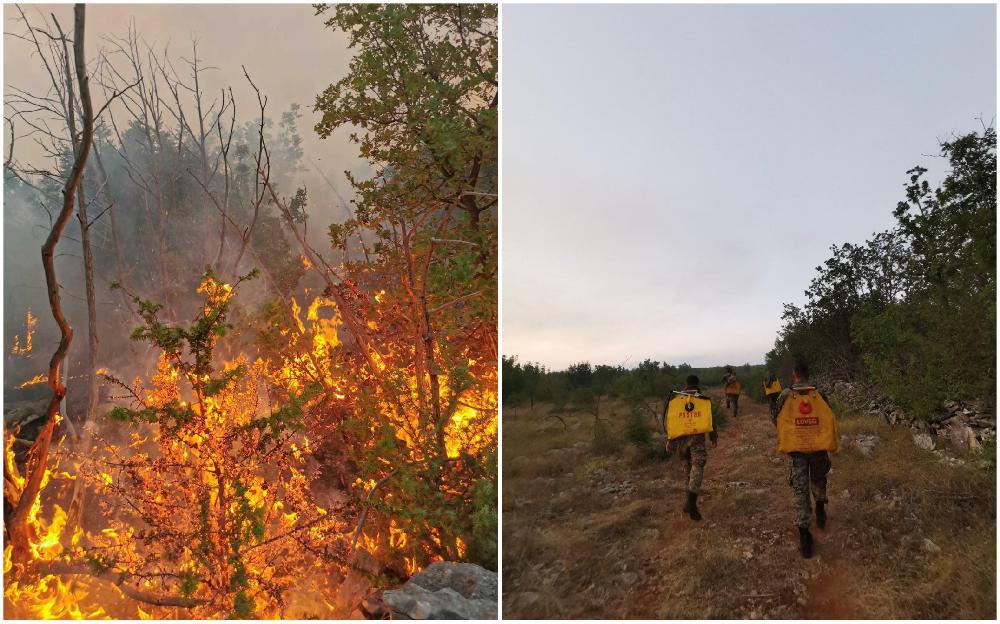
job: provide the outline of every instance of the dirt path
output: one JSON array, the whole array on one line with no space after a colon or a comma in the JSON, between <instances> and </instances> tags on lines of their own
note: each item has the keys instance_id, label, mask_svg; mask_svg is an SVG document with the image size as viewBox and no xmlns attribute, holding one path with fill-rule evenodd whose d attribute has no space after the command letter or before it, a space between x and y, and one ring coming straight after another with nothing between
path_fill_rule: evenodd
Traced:
<instances>
[{"instance_id":1,"label":"dirt path","mask_svg":"<svg viewBox=\"0 0 1000 624\"><path fill-rule=\"evenodd\" d=\"M742 397L739 417L729 418L714 449L710 447L699 507L705 520L697 524L681 513L686 488L683 461L655 459L628 445L605 455L595 455L590 446L592 416L565 414L566 429L552 417L505 418L504 499L504 618L846 618L924 617L945 605L906 599L923 582L924 592L947 594L946 582L935 568L956 534L953 526L932 534L930 510L916 522L908 518L916 514L896 502L907 484L899 482L895 456L876 463L850 448L834 455L828 488L828 520L826 530L812 529L816 541L814 558L806 561L799 556L787 457L777 453L767 406ZM965 617L991 617L995 610L995 520L986 518L980 526L992 534L982 545L981 570L975 571L974 582L994 590ZM903 438L884 444L883 453L908 451L913 444ZM922 535L932 535L943 551L935 554L921 551ZM620 422L628 411L622 406L610 406L608 418ZM936 617L959 617L955 609Z\"/></svg>"},{"instance_id":2,"label":"dirt path","mask_svg":"<svg viewBox=\"0 0 1000 624\"><path fill-rule=\"evenodd\" d=\"M798 534L794 524L794 498L789 482L789 461L787 456L776 451L775 433L766 404L755 402L745 395L740 402L741 413L730 421L715 450L710 457L714 470L705 472L715 476L710 485L713 494L704 506L703 513L723 528L731 522L746 531L747 541L743 544L748 551L763 560L755 571L766 572L769 566L778 563L799 569L807 580L795 597L795 603L784 605L806 618L847 619L861 616L839 580L858 573L837 548L838 510L834 499L828 506L828 519L825 529L818 529L814 519L810 530L815 537L814 560L797 559ZM747 488L755 495L754 521L740 527L738 514L733 514L728 494L732 489ZM761 596L776 597L784 593L776 586L764 580L756 585ZM832 500L837 489L836 469L829 477L828 494ZM760 607L779 606L780 600L766 601ZM750 454L757 455L750 467L747 459ZM753 475L753 483L744 480Z\"/></svg>"}]
</instances>

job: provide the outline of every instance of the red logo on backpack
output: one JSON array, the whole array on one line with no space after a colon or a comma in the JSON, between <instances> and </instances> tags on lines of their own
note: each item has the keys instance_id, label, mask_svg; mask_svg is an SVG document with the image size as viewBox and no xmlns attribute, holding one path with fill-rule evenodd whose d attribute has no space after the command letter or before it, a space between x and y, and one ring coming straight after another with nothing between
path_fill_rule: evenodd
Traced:
<instances>
[{"instance_id":1,"label":"red logo on backpack","mask_svg":"<svg viewBox=\"0 0 1000 624\"><path fill-rule=\"evenodd\" d=\"M799 412L802 414L810 414L812 411L812 405L809 403L804 401L799 404Z\"/></svg>"}]
</instances>

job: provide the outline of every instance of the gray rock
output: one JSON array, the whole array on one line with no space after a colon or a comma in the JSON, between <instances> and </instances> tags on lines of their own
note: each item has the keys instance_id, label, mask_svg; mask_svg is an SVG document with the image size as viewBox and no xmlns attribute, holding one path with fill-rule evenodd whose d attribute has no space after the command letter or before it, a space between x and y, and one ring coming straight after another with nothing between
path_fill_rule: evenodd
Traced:
<instances>
[{"instance_id":1,"label":"gray rock","mask_svg":"<svg viewBox=\"0 0 1000 624\"><path fill-rule=\"evenodd\" d=\"M23 427L40 418L47 413L48 401L46 398L38 401L26 401L14 403L4 411L4 424L5 428L10 427L15 424L19 424Z\"/></svg>"},{"instance_id":2,"label":"gray rock","mask_svg":"<svg viewBox=\"0 0 1000 624\"><path fill-rule=\"evenodd\" d=\"M383 600L392 609L394 617L398 615L414 619L486 619L495 620L498 616L497 607L498 587L496 574L475 564L448 562L436 562L412 577L401 588L383 591Z\"/></svg>"},{"instance_id":3,"label":"gray rock","mask_svg":"<svg viewBox=\"0 0 1000 624\"><path fill-rule=\"evenodd\" d=\"M913 441L916 446L924 450L930 451L935 448L935 443L933 437L927 433L915 433L913 436Z\"/></svg>"},{"instance_id":4,"label":"gray rock","mask_svg":"<svg viewBox=\"0 0 1000 624\"><path fill-rule=\"evenodd\" d=\"M635 490L635 486L628 480L620 482L614 482L603 485L599 490L601 493L610 494L616 497L616 498L632 494Z\"/></svg>"},{"instance_id":5,"label":"gray rock","mask_svg":"<svg viewBox=\"0 0 1000 624\"><path fill-rule=\"evenodd\" d=\"M882 441L878 435L872 434L861 433L852 441L852 445L863 455L867 457L872 456L874 450Z\"/></svg>"},{"instance_id":6,"label":"gray rock","mask_svg":"<svg viewBox=\"0 0 1000 624\"><path fill-rule=\"evenodd\" d=\"M621 582L624 586L629 587L634 587L639 580L639 575L634 572L626 572L621 575Z\"/></svg>"},{"instance_id":7,"label":"gray rock","mask_svg":"<svg viewBox=\"0 0 1000 624\"><path fill-rule=\"evenodd\" d=\"M591 471L590 475L593 480L599 482L606 482L610 481L614 479L614 474L610 471L606 469L602 468L596 468Z\"/></svg>"},{"instance_id":8,"label":"gray rock","mask_svg":"<svg viewBox=\"0 0 1000 624\"><path fill-rule=\"evenodd\" d=\"M973 429L965 422L964 418L956 418L947 429L947 434L951 442L961 451L966 452L978 448L979 442Z\"/></svg>"},{"instance_id":9,"label":"gray rock","mask_svg":"<svg viewBox=\"0 0 1000 624\"><path fill-rule=\"evenodd\" d=\"M447 588L454 589L465 598L474 599L496 599L498 589L497 574L476 564L438 561L433 563L410 578L408 582L417 584L431 591Z\"/></svg>"}]
</instances>

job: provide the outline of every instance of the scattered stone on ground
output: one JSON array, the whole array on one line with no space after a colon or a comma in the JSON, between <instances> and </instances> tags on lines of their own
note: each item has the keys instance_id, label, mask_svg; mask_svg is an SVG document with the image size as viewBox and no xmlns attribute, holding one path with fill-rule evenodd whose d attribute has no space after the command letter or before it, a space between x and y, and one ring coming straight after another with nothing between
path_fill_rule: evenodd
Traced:
<instances>
[{"instance_id":1,"label":"scattered stone on ground","mask_svg":"<svg viewBox=\"0 0 1000 624\"><path fill-rule=\"evenodd\" d=\"M940 409L925 420L918 420L907 414L903 410L881 395L875 389L856 382L816 380L816 385L838 400L853 406L871 415L881 418L890 425L908 426L919 434L929 435L934 446L945 439L956 449L964 453L976 451L983 443L996 439L996 417L994 408L984 401L944 401ZM928 451L927 438L914 435L914 444Z\"/></svg>"},{"instance_id":2,"label":"scattered stone on ground","mask_svg":"<svg viewBox=\"0 0 1000 624\"><path fill-rule=\"evenodd\" d=\"M934 450L935 446L934 438L929 433L914 433L913 438L914 444L919 448L929 451Z\"/></svg>"},{"instance_id":3,"label":"scattered stone on ground","mask_svg":"<svg viewBox=\"0 0 1000 624\"><path fill-rule=\"evenodd\" d=\"M853 447L857 449L861 454L867 457L871 457L875 449L882 441L878 435L866 433L859 433L851 443Z\"/></svg>"}]
</instances>

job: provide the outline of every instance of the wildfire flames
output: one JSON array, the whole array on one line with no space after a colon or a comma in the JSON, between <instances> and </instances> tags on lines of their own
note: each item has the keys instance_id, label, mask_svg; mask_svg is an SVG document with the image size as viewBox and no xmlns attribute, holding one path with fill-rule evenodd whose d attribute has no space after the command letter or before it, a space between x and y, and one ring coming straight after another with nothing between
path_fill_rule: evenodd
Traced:
<instances>
[{"instance_id":1,"label":"wildfire flames","mask_svg":"<svg viewBox=\"0 0 1000 624\"><path fill-rule=\"evenodd\" d=\"M36 317L34 317L29 309L26 316L26 335L22 347L20 335L15 335L14 342L11 351L11 355L26 355L31 352L33 347L32 342L34 332L37 321Z\"/></svg>"},{"instance_id":2,"label":"wildfire flames","mask_svg":"<svg viewBox=\"0 0 1000 624\"><path fill-rule=\"evenodd\" d=\"M388 419L404 466L429 461L427 440L436 436L444 450L444 465L495 450L497 430L496 364L465 359L454 373L437 376L445 426L433 432L424 410L428 390L409 354L389 348L371 350L372 369L360 364L341 341L342 320L332 300L320 295L303 308L292 298L290 320L276 332L284 344L277 352L238 355L211 372L185 364L180 352L163 351L148 386L138 379L127 385L116 381L129 399L110 413L115 420L129 418L130 427L115 422L115 431L94 427L91 447L81 448L64 439L59 441L29 516L30 553L26 561L17 560L9 544L4 547L4 599L7 618L216 618L249 613L256 617L344 617L348 613L333 599L338 584L351 569L353 548L370 553L399 553L408 575L443 555L463 557L468 547L462 539L431 530L418 533L383 514L359 528L359 502L371 500L401 467L376 465L333 496L319 487L316 449L330 431L345 426L341 415L376 410ZM395 326L392 305L382 291L357 303L370 306L369 332L377 336ZM234 295L234 287L206 278L199 289L206 301L202 318L211 319ZM4 496L16 501L25 484L13 455L14 434L6 435ZM96 512L75 524L62 506L80 479ZM368 433L351 430L352 443L373 448L388 443L376 424L367 424ZM440 486L445 494L463 496L462 473L444 471ZM30 313L24 346L16 339L12 354L30 351L34 320ZM288 595L312 595L307 611ZM18 386L45 382L43 374ZM434 355L444 361L451 355L438 351ZM303 426L289 425L301 416ZM58 468L73 465L72 474Z\"/></svg>"}]
</instances>

